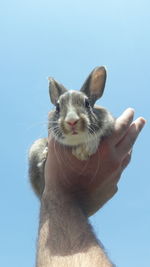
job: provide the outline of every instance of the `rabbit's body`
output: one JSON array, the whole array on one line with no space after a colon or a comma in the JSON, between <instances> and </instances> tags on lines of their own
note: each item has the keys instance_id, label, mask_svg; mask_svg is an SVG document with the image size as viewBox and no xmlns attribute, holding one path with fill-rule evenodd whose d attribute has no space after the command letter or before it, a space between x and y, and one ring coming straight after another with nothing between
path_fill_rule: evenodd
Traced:
<instances>
[{"instance_id":1,"label":"rabbit's body","mask_svg":"<svg viewBox=\"0 0 150 267\"><path fill-rule=\"evenodd\" d=\"M56 106L55 110L50 112L48 118L48 134L53 137L56 141L65 146L71 147L73 155L80 160L87 160L90 156L96 152L101 139L111 134L114 127L114 119L110 113L105 108L99 107L95 107L94 104L97 99L101 97L105 86L106 74L104 67L94 69L84 84L80 91L67 90L53 79L49 79L49 90L52 103ZM36 141L31 147L29 153L29 174L32 186L37 195L40 197L44 189L44 165L47 157L48 145L48 140L45 138Z\"/></svg>"}]
</instances>

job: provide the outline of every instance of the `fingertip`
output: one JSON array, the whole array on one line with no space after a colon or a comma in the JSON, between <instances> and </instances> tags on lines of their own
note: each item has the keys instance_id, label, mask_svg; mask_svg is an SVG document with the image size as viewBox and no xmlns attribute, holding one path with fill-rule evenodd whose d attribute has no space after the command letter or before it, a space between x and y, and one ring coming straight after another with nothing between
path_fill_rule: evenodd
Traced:
<instances>
[{"instance_id":1,"label":"fingertip","mask_svg":"<svg viewBox=\"0 0 150 267\"><path fill-rule=\"evenodd\" d=\"M127 110L130 110L134 112L136 110L132 107L128 107Z\"/></svg>"},{"instance_id":2,"label":"fingertip","mask_svg":"<svg viewBox=\"0 0 150 267\"><path fill-rule=\"evenodd\" d=\"M131 113L131 115L134 115L135 111L135 109L131 107L130 107L128 108L127 108L125 112Z\"/></svg>"},{"instance_id":3,"label":"fingertip","mask_svg":"<svg viewBox=\"0 0 150 267\"><path fill-rule=\"evenodd\" d=\"M139 117L139 119L143 125L144 126L147 122L147 120L143 117Z\"/></svg>"},{"instance_id":4,"label":"fingertip","mask_svg":"<svg viewBox=\"0 0 150 267\"><path fill-rule=\"evenodd\" d=\"M139 130L143 130L142 129L146 123L146 122L145 118L141 117L140 117L136 119L132 124L139 128Z\"/></svg>"},{"instance_id":5,"label":"fingertip","mask_svg":"<svg viewBox=\"0 0 150 267\"><path fill-rule=\"evenodd\" d=\"M145 125L146 123L146 121L143 117L139 117L139 123L140 121L139 125L140 124L139 128L141 128L139 130L141 131Z\"/></svg>"},{"instance_id":6,"label":"fingertip","mask_svg":"<svg viewBox=\"0 0 150 267\"><path fill-rule=\"evenodd\" d=\"M121 119L125 120L123 119L127 120L131 120L132 121L134 116L135 110L132 108L130 107L126 109L121 115L118 119L119 119L120 122L120 119L123 120Z\"/></svg>"}]
</instances>

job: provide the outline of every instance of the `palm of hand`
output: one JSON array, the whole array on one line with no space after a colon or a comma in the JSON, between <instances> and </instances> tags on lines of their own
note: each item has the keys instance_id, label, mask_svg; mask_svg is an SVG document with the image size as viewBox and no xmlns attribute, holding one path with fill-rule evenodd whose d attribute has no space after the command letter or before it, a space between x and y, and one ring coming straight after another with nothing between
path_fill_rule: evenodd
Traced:
<instances>
[{"instance_id":1,"label":"palm of hand","mask_svg":"<svg viewBox=\"0 0 150 267\"><path fill-rule=\"evenodd\" d=\"M133 109L128 109L116 120L116 124L114 132L110 137L102 141L97 152L86 161L80 161L73 156L70 150L65 148L57 143L53 140L49 140L49 151L47 161L45 167L45 188L48 190L53 187L58 188L62 188L66 194L72 194L73 196L78 202L85 213L89 216L94 213L116 193L117 189L117 184L122 172L129 162L131 157L131 149L140 131L144 125L145 121L143 118L139 118L134 122L132 122L134 113Z\"/></svg>"}]
</instances>

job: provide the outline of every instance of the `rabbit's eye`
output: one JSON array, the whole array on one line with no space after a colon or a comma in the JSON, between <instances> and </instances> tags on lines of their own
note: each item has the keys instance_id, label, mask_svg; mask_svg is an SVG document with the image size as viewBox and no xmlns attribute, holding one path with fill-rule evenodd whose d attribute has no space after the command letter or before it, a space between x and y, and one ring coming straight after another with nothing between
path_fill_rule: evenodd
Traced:
<instances>
[{"instance_id":1,"label":"rabbit's eye","mask_svg":"<svg viewBox=\"0 0 150 267\"><path fill-rule=\"evenodd\" d=\"M90 104L88 100L89 99L85 99L85 106L86 108L90 108Z\"/></svg>"},{"instance_id":2,"label":"rabbit's eye","mask_svg":"<svg viewBox=\"0 0 150 267\"><path fill-rule=\"evenodd\" d=\"M56 104L56 112L59 113L60 111L60 106L58 102Z\"/></svg>"}]
</instances>

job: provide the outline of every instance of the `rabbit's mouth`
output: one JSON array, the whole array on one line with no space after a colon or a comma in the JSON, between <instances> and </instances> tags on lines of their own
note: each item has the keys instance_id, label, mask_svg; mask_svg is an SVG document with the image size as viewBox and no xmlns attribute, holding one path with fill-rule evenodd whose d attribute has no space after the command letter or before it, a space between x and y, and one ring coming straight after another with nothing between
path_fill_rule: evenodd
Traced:
<instances>
[{"instance_id":1,"label":"rabbit's mouth","mask_svg":"<svg viewBox=\"0 0 150 267\"><path fill-rule=\"evenodd\" d=\"M78 120L74 121L69 121L61 120L60 123L60 128L62 131L66 136L69 135L69 136L76 135L80 135L82 132L82 134L86 132L88 127L88 123L84 118L80 117Z\"/></svg>"},{"instance_id":2,"label":"rabbit's mouth","mask_svg":"<svg viewBox=\"0 0 150 267\"><path fill-rule=\"evenodd\" d=\"M79 135L80 133L79 129L78 129L75 127L71 128L66 134L65 132L66 136L70 135L69 136Z\"/></svg>"},{"instance_id":3,"label":"rabbit's mouth","mask_svg":"<svg viewBox=\"0 0 150 267\"><path fill-rule=\"evenodd\" d=\"M73 127L75 126L71 127L70 131L71 135L78 135L79 134L79 130L77 126Z\"/></svg>"},{"instance_id":4,"label":"rabbit's mouth","mask_svg":"<svg viewBox=\"0 0 150 267\"><path fill-rule=\"evenodd\" d=\"M78 132L74 130L72 131L72 135L78 135Z\"/></svg>"}]
</instances>

